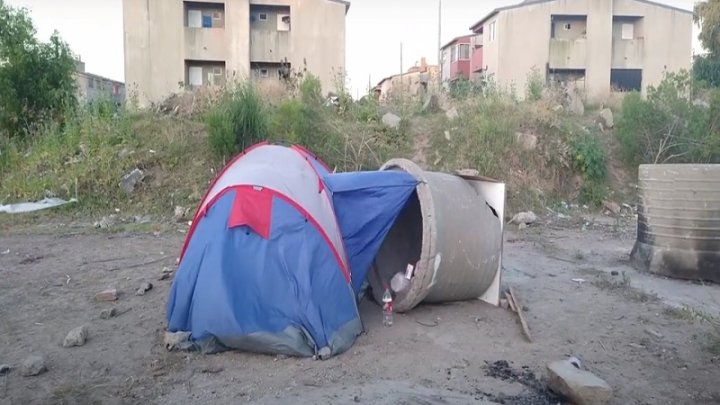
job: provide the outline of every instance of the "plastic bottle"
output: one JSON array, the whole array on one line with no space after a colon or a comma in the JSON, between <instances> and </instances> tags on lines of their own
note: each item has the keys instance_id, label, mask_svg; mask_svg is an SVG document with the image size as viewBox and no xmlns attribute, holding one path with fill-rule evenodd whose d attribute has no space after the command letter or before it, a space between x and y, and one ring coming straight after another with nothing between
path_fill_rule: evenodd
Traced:
<instances>
[{"instance_id":1,"label":"plastic bottle","mask_svg":"<svg viewBox=\"0 0 720 405\"><path fill-rule=\"evenodd\" d=\"M393 305L392 300L393 302L392 296L389 289L386 288L382 298L383 304L383 325L388 327L393 325Z\"/></svg>"}]
</instances>

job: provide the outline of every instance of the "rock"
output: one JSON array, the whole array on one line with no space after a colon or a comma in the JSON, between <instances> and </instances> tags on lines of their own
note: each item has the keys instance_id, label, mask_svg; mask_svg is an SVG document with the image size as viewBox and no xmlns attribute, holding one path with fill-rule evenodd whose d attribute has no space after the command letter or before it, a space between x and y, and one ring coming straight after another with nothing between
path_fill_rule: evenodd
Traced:
<instances>
[{"instance_id":1,"label":"rock","mask_svg":"<svg viewBox=\"0 0 720 405\"><path fill-rule=\"evenodd\" d=\"M609 108L605 108L600 111L599 116L599 121L603 128L604 129L610 129L614 128L614 117L612 112Z\"/></svg>"},{"instance_id":2,"label":"rock","mask_svg":"<svg viewBox=\"0 0 720 405\"><path fill-rule=\"evenodd\" d=\"M568 96L568 110L573 114L582 116L585 112L585 107L582 99L580 95L575 91L571 91Z\"/></svg>"},{"instance_id":3,"label":"rock","mask_svg":"<svg viewBox=\"0 0 720 405\"><path fill-rule=\"evenodd\" d=\"M529 225L537 222L538 218L535 213L531 211L521 212L517 214L511 219L510 223L516 224L521 225L519 224L524 224Z\"/></svg>"},{"instance_id":4,"label":"rock","mask_svg":"<svg viewBox=\"0 0 720 405\"><path fill-rule=\"evenodd\" d=\"M0 364L0 376L7 374L10 372L11 368L9 365L5 364Z\"/></svg>"},{"instance_id":5,"label":"rock","mask_svg":"<svg viewBox=\"0 0 720 405\"><path fill-rule=\"evenodd\" d=\"M500 299L499 304L500 307L504 309L508 309L509 308L509 304L507 299Z\"/></svg>"},{"instance_id":6,"label":"rock","mask_svg":"<svg viewBox=\"0 0 720 405\"><path fill-rule=\"evenodd\" d=\"M84 325L79 327L72 329L66 336L63 342L63 347L69 348L67 347L81 346L85 344L88 334L88 327Z\"/></svg>"},{"instance_id":7,"label":"rock","mask_svg":"<svg viewBox=\"0 0 720 405\"><path fill-rule=\"evenodd\" d=\"M616 215L620 214L621 210L621 206L615 202L611 201L604 201L603 204L604 209L615 215Z\"/></svg>"},{"instance_id":8,"label":"rock","mask_svg":"<svg viewBox=\"0 0 720 405\"><path fill-rule=\"evenodd\" d=\"M164 339L164 344L167 350L171 351L175 349L180 349L185 346L184 344L188 342L191 334L190 332L165 332Z\"/></svg>"},{"instance_id":9,"label":"rock","mask_svg":"<svg viewBox=\"0 0 720 405\"><path fill-rule=\"evenodd\" d=\"M453 120L459 117L459 115L458 111L456 107L453 107L446 111L446 115L449 120Z\"/></svg>"},{"instance_id":10,"label":"rock","mask_svg":"<svg viewBox=\"0 0 720 405\"><path fill-rule=\"evenodd\" d=\"M656 338L661 339L663 338L663 335L659 332L649 328L645 329L645 331L646 333Z\"/></svg>"},{"instance_id":11,"label":"rock","mask_svg":"<svg viewBox=\"0 0 720 405\"><path fill-rule=\"evenodd\" d=\"M331 350L329 347L325 346L326 347L321 348L318 354L319 359L324 360L326 360L330 358L331 356Z\"/></svg>"},{"instance_id":12,"label":"rock","mask_svg":"<svg viewBox=\"0 0 720 405\"><path fill-rule=\"evenodd\" d=\"M555 392L562 395L574 404L581 405L585 405L606 404L610 402L613 392L611 387L603 380L588 371L577 368L569 361L556 361L547 365L548 375L548 386Z\"/></svg>"},{"instance_id":13,"label":"rock","mask_svg":"<svg viewBox=\"0 0 720 405\"><path fill-rule=\"evenodd\" d=\"M451 136L450 131L446 130L444 132L444 136L447 141L451 141Z\"/></svg>"},{"instance_id":14,"label":"rock","mask_svg":"<svg viewBox=\"0 0 720 405\"><path fill-rule=\"evenodd\" d=\"M458 169L453 172L456 176L465 177L476 177L480 176L480 172L478 170L474 169Z\"/></svg>"},{"instance_id":15,"label":"rock","mask_svg":"<svg viewBox=\"0 0 720 405\"><path fill-rule=\"evenodd\" d=\"M47 370L45 359L41 356L34 355L30 356L24 360L20 367L20 374L26 377L39 375Z\"/></svg>"},{"instance_id":16,"label":"rock","mask_svg":"<svg viewBox=\"0 0 720 405\"><path fill-rule=\"evenodd\" d=\"M398 130L401 122L401 118L398 116L394 114L390 113L387 113L383 115L382 120L383 124L389 127Z\"/></svg>"},{"instance_id":17,"label":"rock","mask_svg":"<svg viewBox=\"0 0 720 405\"><path fill-rule=\"evenodd\" d=\"M140 224L146 224L151 222L151 216L147 215L143 215L145 216L135 216L133 219L135 223Z\"/></svg>"},{"instance_id":18,"label":"rock","mask_svg":"<svg viewBox=\"0 0 720 405\"><path fill-rule=\"evenodd\" d=\"M519 230L523 230L527 228L528 228L528 224L524 223L520 223L519 225L518 223L518 228Z\"/></svg>"},{"instance_id":19,"label":"rock","mask_svg":"<svg viewBox=\"0 0 720 405\"><path fill-rule=\"evenodd\" d=\"M136 292L135 295L140 296L144 295L147 291L150 291L153 287L154 286L150 283L148 282L144 282Z\"/></svg>"},{"instance_id":20,"label":"rock","mask_svg":"<svg viewBox=\"0 0 720 405\"><path fill-rule=\"evenodd\" d=\"M129 150L128 148L123 148L123 149L119 151L117 155L118 157L118 158L122 159L135 153L133 150Z\"/></svg>"},{"instance_id":21,"label":"rock","mask_svg":"<svg viewBox=\"0 0 720 405\"><path fill-rule=\"evenodd\" d=\"M196 191L195 191L189 195L188 200L191 201L198 201L202 198L202 194L200 192Z\"/></svg>"},{"instance_id":22,"label":"rock","mask_svg":"<svg viewBox=\"0 0 720 405\"><path fill-rule=\"evenodd\" d=\"M611 271L611 276L618 276L619 274L619 272L617 271Z\"/></svg>"},{"instance_id":23,"label":"rock","mask_svg":"<svg viewBox=\"0 0 720 405\"><path fill-rule=\"evenodd\" d=\"M426 99L423 105L422 110L423 113L435 113L439 111L440 109L438 96L434 94L432 94L427 96Z\"/></svg>"},{"instance_id":24,"label":"rock","mask_svg":"<svg viewBox=\"0 0 720 405\"><path fill-rule=\"evenodd\" d=\"M96 221L94 224L95 229L96 228L105 229L109 228L113 226L117 223L117 215L113 214L110 214L112 215L102 217L100 221Z\"/></svg>"},{"instance_id":25,"label":"rock","mask_svg":"<svg viewBox=\"0 0 720 405\"><path fill-rule=\"evenodd\" d=\"M100 318L103 319L109 319L116 316L117 312L116 308L107 308L109 309L105 309L100 312Z\"/></svg>"},{"instance_id":26,"label":"rock","mask_svg":"<svg viewBox=\"0 0 720 405\"><path fill-rule=\"evenodd\" d=\"M117 300L118 298L116 289L112 288L113 289L107 289L95 295L95 299L98 301L108 302Z\"/></svg>"},{"instance_id":27,"label":"rock","mask_svg":"<svg viewBox=\"0 0 720 405\"><path fill-rule=\"evenodd\" d=\"M136 168L122 177L119 185L124 190L126 194L130 194L134 192L136 185L143 179L144 173L140 169Z\"/></svg>"},{"instance_id":28,"label":"rock","mask_svg":"<svg viewBox=\"0 0 720 405\"><path fill-rule=\"evenodd\" d=\"M174 217L176 221L177 222L181 222L185 216L187 211L185 207L180 206L176 206L174 210Z\"/></svg>"},{"instance_id":29,"label":"rock","mask_svg":"<svg viewBox=\"0 0 720 405\"><path fill-rule=\"evenodd\" d=\"M171 274L169 273L163 273L158 277L158 281L161 281L169 279Z\"/></svg>"},{"instance_id":30,"label":"rock","mask_svg":"<svg viewBox=\"0 0 720 405\"><path fill-rule=\"evenodd\" d=\"M532 134L522 133L516 133L516 140L523 150L527 151L531 151L536 149L538 140L537 136Z\"/></svg>"}]
</instances>

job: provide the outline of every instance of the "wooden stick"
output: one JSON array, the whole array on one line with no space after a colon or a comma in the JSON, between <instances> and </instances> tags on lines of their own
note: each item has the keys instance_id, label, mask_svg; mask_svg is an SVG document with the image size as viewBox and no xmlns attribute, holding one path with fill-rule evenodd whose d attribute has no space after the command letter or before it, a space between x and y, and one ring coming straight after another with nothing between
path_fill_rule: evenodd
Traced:
<instances>
[{"instance_id":1,"label":"wooden stick","mask_svg":"<svg viewBox=\"0 0 720 405\"><path fill-rule=\"evenodd\" d=\"M517 311L518 315L520 319L523 330L529 342L533 342L529 329L529 327L524 316L522 305L516 294L512 288L513 287L509 287L510 293L514 301Z\"/></svg>"},{"instance_id":2,"label":"wooden stick","mask_svg":"<svg viewBox=\"0 0 720 405\"><path fill-rule=\"evenodd\" d=\"M507 300L510 308L513 312L517 312L514 301L512 298L512 297L509 292L505 291L504 293Z\"/></svg>"}]
</instances>

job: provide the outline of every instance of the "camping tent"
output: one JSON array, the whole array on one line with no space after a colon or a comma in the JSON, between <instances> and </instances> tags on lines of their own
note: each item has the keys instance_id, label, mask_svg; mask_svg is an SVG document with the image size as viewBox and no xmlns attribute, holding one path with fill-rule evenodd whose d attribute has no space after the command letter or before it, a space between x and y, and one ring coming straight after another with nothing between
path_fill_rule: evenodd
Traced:
<instances>
[{"instance_id":1,"label":"camping tent","mask_svg":"<svg viewBox=\"0 0 720 405\"><path fill-rule=\"evenodd\" d=\"M181 331L190 332L195 345L209 352L231 348L264 353L277 353L299 356L312 356L321 352L333 355L347 350L363 330L357 307L357 292L383 239L417 184L413 176L398 172L331 174L325 165L304 148L262 144L247 150L228 164L211 186L199 206L181 254L181 259L167 304L168 329L172 332Z\"/></svg>"}]
</instances>

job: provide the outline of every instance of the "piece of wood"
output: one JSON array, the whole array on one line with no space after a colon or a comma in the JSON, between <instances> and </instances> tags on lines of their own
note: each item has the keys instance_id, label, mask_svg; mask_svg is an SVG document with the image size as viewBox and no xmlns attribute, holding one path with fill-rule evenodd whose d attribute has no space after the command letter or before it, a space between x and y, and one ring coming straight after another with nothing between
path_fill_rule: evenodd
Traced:
<instances>
[{"instance_id":1,"label":"piece of wood","mask_svg":"<svg viewBox=\"0 0 720 405\"><path fill-rule=\"evenodd\" d=\"M522 304L519 299L512 287L509 287L510 294L514 301L517 311L517 313L520 319L523 330L529 342L533 342L529 329L529 327L523 313Z\"/></svg>"},{"instance_id":2,"label":"piece of wood","mask_svg":"<svg viewBox=\"0 0 720 405\"><path fill-rule=\"evenodd\" d=\"M517 312L514 301L512 298L512 297L509 292L505 291L505 296L508 302L508 304L510 308L513 312Z\"/></svg>"}]
</instances>

